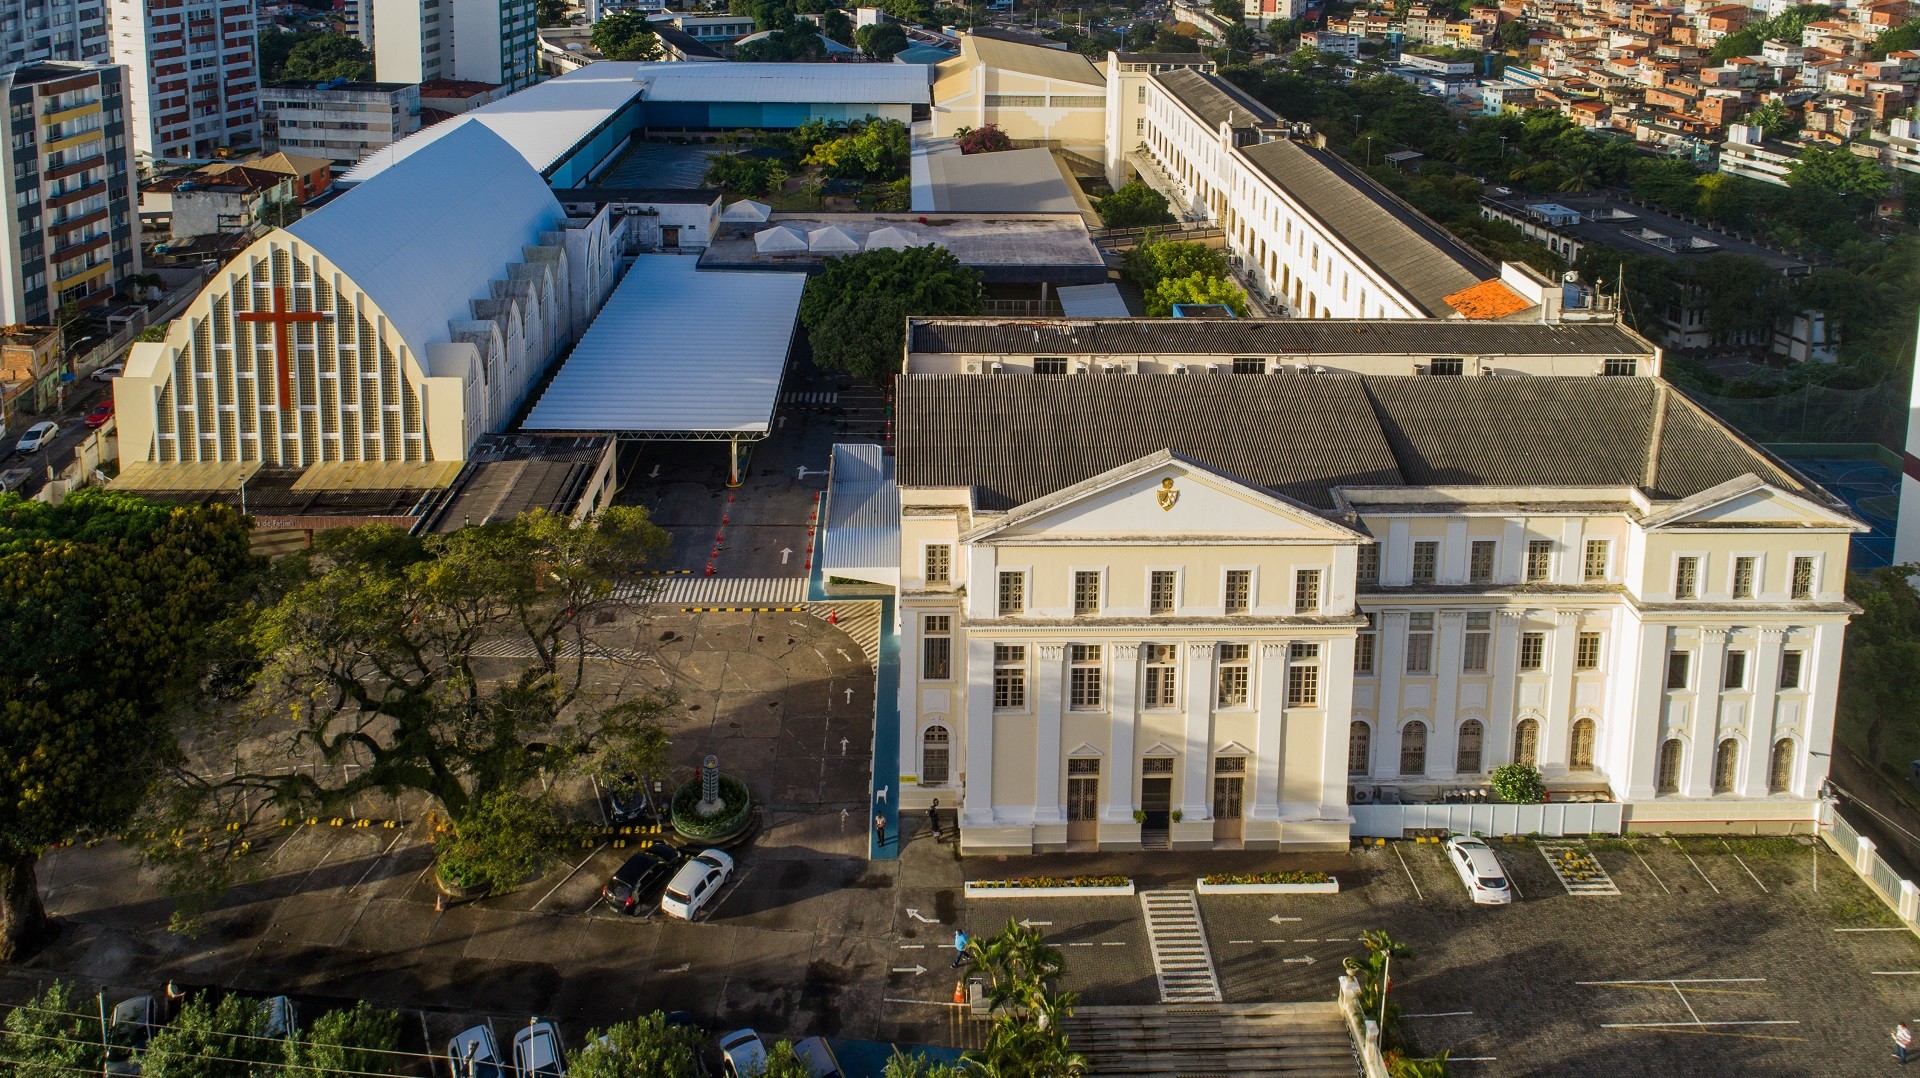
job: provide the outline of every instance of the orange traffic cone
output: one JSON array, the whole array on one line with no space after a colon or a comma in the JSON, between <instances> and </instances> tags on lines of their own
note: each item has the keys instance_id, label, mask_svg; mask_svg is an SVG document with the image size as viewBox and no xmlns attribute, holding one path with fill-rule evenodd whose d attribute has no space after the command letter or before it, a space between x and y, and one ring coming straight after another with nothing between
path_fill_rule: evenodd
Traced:
<instances>
[{"instance_id":1,"label":"orange traffic cone","mask_svg":"<svg viewBox=\"0 0 1920 1078\"><path fill-rule=\"evenodd\" d=\"M966 1000L963 981L956 981L953 997L953 1004L964 1004Z\"/></svg>"},{"instance_id":2,"label":"orange traffic cone","mask_svg":"<svg viewBox=\"0 0 1920 1078\"><path fill-rule=\"evenodd\" d=\"M827 619L828 623L837 625L837 608L831 608Z\"/></svg>"}]
</instances>

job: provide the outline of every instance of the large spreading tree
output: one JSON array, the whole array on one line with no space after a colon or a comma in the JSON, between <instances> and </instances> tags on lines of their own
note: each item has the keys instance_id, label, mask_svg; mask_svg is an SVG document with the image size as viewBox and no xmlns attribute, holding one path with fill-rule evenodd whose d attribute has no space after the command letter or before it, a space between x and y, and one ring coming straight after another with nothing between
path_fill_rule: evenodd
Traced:
<instances>
[{"instance_id":1,"label":"large spreading tree","mask_svg":"<svg viewBox=\"0 0 1920 1078\"><path fill-rule=\"evenodd\" d=\"M809 281L799 310L817 363L829 369L842 371L871 382L880 383L899 370L903 359L905 320L908 315L975 315L984 309L986 293L978 272L964 266L946 248L932 245L901 250L879 249L845 257L827 259L823 272Z\"/></svg>"},{"instance_id":2,"label":"large spreading tree","mask_svg":"<svg viewBox=\"0 0 1920 1078\"><path fill-rule=\"evenodd\" d=\"M664 54L657 34L645 16L635 12L618 12L603 17L593 24L588 42L608 60L619 61L658 61Z\"/></svg>"},{"instance_id":3,"label":"large spreading tree","mask_svg":"<svg viewBox=\"0 0 1920 1078\"><path fill-rule=\"evenodd\" d=\"M127 823L174 756L179 715L202 692L215 634L253 566L244 517L226 506L178 507L157 504L123 493L83 489L56 506L0 494L0 649L8 658L0 667L0 961L13 961L51 930L37 887L36 862L49 846L72 838L113 833Z\"/></svg>"}]
</instances>

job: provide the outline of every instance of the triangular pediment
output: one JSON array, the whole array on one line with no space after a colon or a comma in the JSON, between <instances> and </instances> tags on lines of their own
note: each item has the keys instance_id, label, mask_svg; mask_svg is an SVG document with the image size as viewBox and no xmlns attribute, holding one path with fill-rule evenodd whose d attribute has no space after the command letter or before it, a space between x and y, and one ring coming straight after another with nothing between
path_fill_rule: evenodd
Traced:
<instances>
[{"instance_id":1,"label":"triangular pediment","mask_svg":"<svg viewBox=\"0 0 1920 1078\"><path fill-rule=\"evenodd\" d=\"M1251 755L1251 750L1238 742L1230 740L1216 748L1214 752L1215 756L1246 756Z\"/></svg>"},{"instance_id":2,"label":"triangular pediment","mask_svg":"<svg viewBox=\"0 0 1920 1078\"><path fill-rule=\"evenodd\" d=\"M1041 536L1067 538L1082 536L1104 539L1214 537L1241 539L1352 542L1365 537L1300 502L1273 493L1164 449L1022 505L964 537L968 541Z\"/></svg>"},{"instance_id":3,"label":"triangular pediment","mask_svg":"<svg viewBox=\"0 0 1920 1078\"><path fill-rule=\"evenodd\" d=\"M1780 488L1748 474L1706 490L1668 506L1648 517L1643 525L1649 530L1668 528L1800 528L1868 530L1867 526L1846 512Z\"/></svg>"},{"instance_id":4,"label":"triangular pediment","mask_svg":"<svg viewBox=\"0 0 1920 1078\"><path fill-rule=\"evenodd\" d=\"M1172 757L1178 755L1177 751L1163 742L1156 742L1153 746L1143 751L1142 756L1147 757Z\"/></svg>"},{"instance_id":5,"label":"triangular pediment","mask_svg":"<svg viewBox=\"0 0 1920 1078\"><path fill-rule=\"evenodd\" d=\"M1079 746L1068 753L1068 757L1101 757L1106 754L1089 743L1082 742Z\"/></svg>"}]
</instances>

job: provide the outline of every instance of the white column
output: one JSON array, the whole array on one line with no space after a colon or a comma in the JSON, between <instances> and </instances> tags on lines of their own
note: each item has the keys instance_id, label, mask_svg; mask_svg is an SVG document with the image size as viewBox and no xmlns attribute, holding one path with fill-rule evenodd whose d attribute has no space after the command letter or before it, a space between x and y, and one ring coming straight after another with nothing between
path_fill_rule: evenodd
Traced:
<instances>
[{"instance_id":1,"label":"white column","mask_svg":"<svg viewBox=\"0 0 1920 1078\"><path fill-rule=\"evenodd\" d=\"M1805 734L1799 747L1801 756L1800 783L1795 792L1802 797L1814 797L1827 779L1832 747L1836 701L1841 667L1844 624L1820 624L1813 629L1813 642L1803 663L1803 674L1810 689L1806 699ZM1816 751L1823 755L1809 755Z\"/></svg>"},{"instance_id":2,"label":"white column","mask_svg":"<svg viewBox=\"0 0 1920 1078\"><path fill-rule=\"evenodd\" d=\"M1207 781L1210 761L1211 716L1214 699L1214 674L1215 644L1191 643L1187 647L1188 682L1186 700L1183 782L1179 807L1186 822L1210 819L1209 806L1210 785Z\"/></svg>"},{"instance_id":3,"label":"white column","mask_svg":"<svg viewBox=\"0 0 1920 1078\"><path fill-rule=\"evenodd\" d=\"M1708 797L1712 792L1714 757L1717 749L1720 691L1727 637L1726 628L1705 628L1699 631L1698 667L1695 672L1696 710L1692 724L1692 759L1682 783L1681 793L1691 797Z\"/></svg>"},{"instance_id":4,"label":"white column","mask_svg":"<svg viewBox=\"0 0 1920 1078\"><path fill-rule=\"evenodd\" d=\"M968 635L966 642L966 719L964 730L967 765L960 823L964 826L990 826L995 822L992 785L993 745L993 641Z\"/></svg>"},{"instance_id":5,"label":"white column","mask_svg":"<svg viewBox=\"0 0 1920 1078\"><path fill-rule=\"evenodd\" d=\"M1528 537L1524 518L1511 518L1506 521L1501 542L1497 550L1495 578L1496 583L1519 583L1524 581L1526 545Z\"/></svg>"},{"instance_id":6,"label":"white column","mask_svg":"<svg viewBox=\"0 0 1920 1078\"><path fill-rule=\"evenodd\" d=\"M1320 819L1347 819L1348 736L1352 715L1353 673L1355 642L1353 635L1342 635L1323 643L1322 695L1324 732L1321 768Z\"/></svg>"},{"instance_id":7,"label":"white column","mask_svg":"<svg viewBox=\"0 0 1920 1078\"><path fill-rule=\"evenodd\" d=\"M1399 776L1399 720L1401 708L1401 684L1406 662L1407 613L1403 611L1382 612L1377 647L1378 692L1371 776L1378 779L1393 779Z\"/></svg>"},{"instance_id":8,"label":"white column","mask_svg":"<svg viewBox=\"0 0 1920 1078\"><path fill-rule=\"evenodd\" d=\"M1462 584L1467 582L1470 546L1467 531L1467 522L1463 519L1448 521L1437 573L1438 580L1445 584Z\"/></svg>"},{"instance_id":9,"label":"white column","mask_svg":"<svg viewBox=\"0 0 1920 1078\"><path fill-rule=\"evenodd\" d=\"M1639 668L1637 680L1624 687L1620 695L1629 702L1630 710L1616 718L1610 715L1608 720L1628 723L1627 743L1620 749L1625 771L1618 775L1609 774L1615 795L1638 800L1656 796L1659 752L1664 738L1668 700L1664 689L1669 636L1668 627L1662 624L1642 624L1637 627Z\"/></svg>"},{"instance_id":10,"label":"white column","mask_svg":"<svg viewBox=\"0 0 1920 1078\"><path fill-rule=\"evenodd\" d=\"M1134 784L1136 750L1135 738L1138 715L1138 678L1140 647L1139 643L1112 643L1112 674L1111 727L1109 755L1106 765L1107 798L1102 813L1102 821L1108 823L1129 823L1135 807Z\"/></svg>"},{"instance_id":11,"label":"white column","mask_svg":"<svg viewBox=\"0 0 1920 1078\"><path fill-rule=\"evenodd\" d=\"M1053 643L1037 644L1035 734L1036 771L1035 800L1033 818L1035 824L1062 823L1066 820L1061 798L1061 717L1065 671L1063 661L1065 645Z\"/></svg>"},{"instance_id":12,"label":"white column","mask_svg":"<svg viewBox=\"0 0 1920 1078\"><path fill-rule=\"evenodd\" d=\"M1746 797L1763 797L1767 795L1780 660L1785 630L1777 626L1758 630L1756 646L1750 660L1751 694L1750 712L1745 733L1749 749L1737 786L1738 793Z\"/></svg>"},{"instance_id":13,"label":"white column","mask_svg":"<svg viewBox=\"0 0 1920 1078\"><path fill-rule=\"evenodd\" d=\"M1439 779L1451 778L1456 774L1457 752L1457 693L1462 656L1465 613L1450 611L1439 614L1435 659L1436 687L1432 711L1427 768L1428 776Z\"/></svg>"},{"instance_id":14,"label":"white column","mask_svg":"<svg viewBox=\"0 0 1920 1078\"><path fill-rule=\"evenodd\" d=\"M1571 719L1571 705L1577 642L1578 612L1562 610L1554 612L1555 626L1550 638L1547 659L1549 678L1546 712L1540 733L1539 758L1544 774L1557 775L1566 773Z\"/></svg>"},{"instance_id":15,"label":"white column","mask_svg":"<svg viewBox=\"0 0 1920 1078\"><path fill-rule=\"evenodd\" d=\"M1282 772L1285 723L1285 674L1289 644L1285 641L1268 641L1258 645L1259 669L1256 735L1252 800L1247 810L1247 818L1257 820L1276 820L1279 815L1280 776Z\"/></svg>"},{"instance_id":16,"label":"white column","mask_svg":"<svg viewBox=\"0 0 1920 1078\"><path fill-rule=\"evenodd\" d=\"M1491 662L1492 680L1492 696L1485 740L1483 744L1485 765L1489 771L1496 766L1513 761L1513 733L1516 722L1515 705L1519 627L1524 612L1516 609L1502 609L1494 619ZM1510 525L1509 535L1515 530Z\"/></svg>"},{"instance_id":17,"label":"white column","mask_svg":"<svg viewBox=\"0 0 1920 1078\"><path fill-rule=\"evenodd\" d=\"M921 655L922 611L902 609L895 605L895 630L899 643L899 677L896 698L899 730L897 749L896 775L919 774L919 725L921 718L918 693ZM950 655L951 673L959 679L965 679L964 656ZM958 725L950 715L948 727L950 731Z\"/></svg>"}]
</instances>

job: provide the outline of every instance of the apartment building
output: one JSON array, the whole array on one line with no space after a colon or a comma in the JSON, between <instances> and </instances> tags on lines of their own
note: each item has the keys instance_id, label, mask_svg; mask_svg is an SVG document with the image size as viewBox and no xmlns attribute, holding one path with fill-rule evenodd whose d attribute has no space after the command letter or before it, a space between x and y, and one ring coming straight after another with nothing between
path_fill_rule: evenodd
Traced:
<instances>
[{"instance_id":1,"label":"apartment building","mask_svg":"<svg viewBox=\"0 0 1920 1078\"><path fill-rule=\"evenodd\" d=\"M305 156L326 158L342 169L420 129L420 88L416 83L356 83L337 80L323 84L293 83L268 84L261 93L263 147L269 152L284 150Z\"/></svg>"},{"instance_id":2,"label":"apartment building","mask_svg":"<svg viewBox=\"0 0 1920 1078\"><path fill-rule=\"evenodd\" d=\"M13 136L0 150L0 165L9 179L12 211L0 219L5 258L0 273L0 320L12 325L50 324L66 304L92 305L109 301L123 279L141 270L127 71L124 67L49 62L22 67L0 77L6 91Z\"/></svg>"},{"instance_id":3,"label":"apartment building","mask_svg":"<svg viewBox=\"0 0 1920 1078\"><path fill-rule=\"evenodd\" d=\"M207 160L258 145L260 136L259 91L256 51L256 15L253 0L108 0L112 57L132 71L130 116L136 151L143 165Z\"/></svg>"},{"instance_id":4,"label":"apartment building","mask_svg":"<svg viewBox=\"0 0 1920 1078\"><path fill-rule=\"evenodd\" d=\"M539 50L535 0L371 0L376 80L385 83L420 83L443 78L494 84L509 94L530 85L539 79Z\"/></svg>"},{"instance_id":5,"label":"apartment building","mask_svg":"<svg viewBox=\"0 0 1920 1078\"><path fill-rule=\"evenodd\" d=\"M51 61L102 63L108 60L105 0L5 0L0 6L0 73L36 63Z\"/></svg>"}]
</instances>

